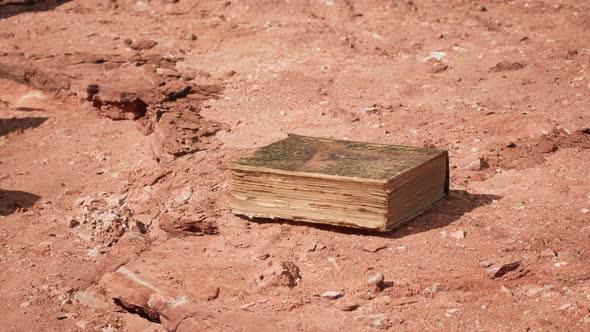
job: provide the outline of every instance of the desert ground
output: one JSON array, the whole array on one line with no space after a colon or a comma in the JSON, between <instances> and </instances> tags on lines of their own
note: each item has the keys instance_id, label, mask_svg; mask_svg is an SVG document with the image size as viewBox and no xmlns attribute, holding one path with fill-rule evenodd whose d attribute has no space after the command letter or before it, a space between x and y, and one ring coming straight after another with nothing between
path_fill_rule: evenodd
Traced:
<instances>
[{"instance_id":1,"label":"desert ground","mask_svg":"<svg viewBox=\"0 0 590 332\"><path fill-rule=\"evenodd\" d=\"M374 331L590 331L590 30L590 3L585 0L389 0L225 0L86 0L60 1L0 0L0 331ZM398 229L383 233L278 220L251 220L233 215L229 208L230 187L228 165L231 160L285 137L288 133L348 140L437 148L450 152L450 197Z\"/></svg>"}]
</instances>

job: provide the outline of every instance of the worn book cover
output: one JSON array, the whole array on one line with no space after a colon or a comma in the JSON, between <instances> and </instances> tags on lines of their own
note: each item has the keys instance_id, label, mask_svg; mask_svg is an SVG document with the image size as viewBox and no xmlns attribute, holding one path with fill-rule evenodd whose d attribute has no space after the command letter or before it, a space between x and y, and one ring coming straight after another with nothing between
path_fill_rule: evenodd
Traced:
<instances>
[{"instance_id":1,"label":"worn book cover","mask_svg":"<svg viewBox=\"0 0 590 332\"><path fill-rule=\"evenodd\" d=\"M409 218L420 213L448 194L448 156L446 151L402 146L357 142L293 135L289 135L286 139L270 144L232 162L231 193L230 204L233 212L253 217L280 218L387 230Z\"/></svg>"}]
</instances>

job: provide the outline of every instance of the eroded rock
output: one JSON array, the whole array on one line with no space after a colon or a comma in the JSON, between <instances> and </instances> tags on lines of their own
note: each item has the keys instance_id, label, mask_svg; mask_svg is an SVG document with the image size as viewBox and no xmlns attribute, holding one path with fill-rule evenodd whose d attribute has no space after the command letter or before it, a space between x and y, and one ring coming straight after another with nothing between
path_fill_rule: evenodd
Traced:
<instances>
[{"instance_id":1,"label":"eroded rock","mask_svg":"<svg viewBox=\"0 0 590 332\"><path fill-rule=\"evenodd\" d=\"M339 291L327 291L321 295L322 298L334 300L335 299L337 299L343 296L343 293Z\"/></svg>"},{"instance_id":2,"label":"eroded rock","mask_svg":"<svg viewBox=\"0 0 590 332\"><path fill-rule=\"evenodd\" d=\"M85 240L99 243L100 245L108 247L114 245L125 234L129 232L133 232L140 235L147 232L149 225L141 222L133 217L133 212L125 203L125 195L121 195L102 193L97 196L84 196L76 201L76 211L74 215L68 219L68 225L76 235Z\"/></svg>"},{"instance_id":3,"label":"eroded rock","mask_svg":"<svg viewBox=\"0 0 590 332\"><path fill-rule=\"evenodd\" d=\"M524 64L517 62L504 61L497 63L494 67L490 68L491 73L492 72L496 72L513 71L520 70L524 68L525 66Z\"/></svg>"},{"instance_id":4,"label":"eroded rock","mask_svg":"<svg viewBox=\"0 0 590 332\"><path fill-rule=\"evenodd\" d=\"M218 229L216 222L205 215L177 215L173 213L163 213L159 219L159 227L168 233L173 236L198 235L204 235L217 234Z\"/></svg>"},{"instance_id":5,"label":"eroded rock","mask_svg":"<svg viewBox=\"0 0 590 332\"><path fill-rule=\"evenodd\" d=\"M145 125L154 129L150 137L152 144L152 150L157 159L161 161L169 161L177 157L215 146L216 141L211 138L220 130L224 128L222 124L216 121L207 120L202 117L194 109L188 108L181 111L167 110L160 110L160 117L155 117L157 122Z\"/></svg>"},{"instance_id":6,"label":"eroded rock","mask_svg":"<svg viewBox=\"0 0 590 332\"><path fill-rule=\"evenodd\" d=\"M301 279L299 268L293 263L288 261L278 263L271 261L266 269L256 278L255 283L258 288L275 287L287 287L291 288L296 286L299 279Z\"/></svg>"},{"instance_id":7,"label":"eroded rock","mask_svg":"<svg viewBox=\"0 0 590 332\"><path fill-rule=\"evenodd\" d=\"M520 267L521 263L520 261L510 261L512 262L494 264L487 268L486 270L486 274L489 278L493 279L501 277L510 272L515 270Z\"/></svg>"},{"instance_id":8,"label":"eroded rock","mask_svg":"<svg viewBox=\"0 0 590 332\"><path fill-rule=\"evenodd\" d=\"M147 39L140 39L134 41L128 42L126 39L126 45L127 43L129 47L134 50L147 50L152 48L157 45L157 42L153 40Z\"/></svg>"}]
</instances>

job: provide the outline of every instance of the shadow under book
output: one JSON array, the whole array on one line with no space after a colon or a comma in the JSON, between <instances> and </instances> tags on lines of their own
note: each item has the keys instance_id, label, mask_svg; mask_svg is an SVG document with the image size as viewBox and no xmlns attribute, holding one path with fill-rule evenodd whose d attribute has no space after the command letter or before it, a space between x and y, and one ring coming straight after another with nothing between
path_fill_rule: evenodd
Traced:
<instances>
[{"instance_id":1,"label":"shadow under book","mask_svg":"<svg viewBox=\"0 0 590 332\"><path fill-rule=\"evenodd\" d=\"M420 214L448 195L449 185L448 155L446 151L401 146L355 142L302 136L290 134L287 138L263 147L231 163L231 187L230 206L233 213L250 217L289 219L299 221L388 231Z\"/></svg>"}]
</instances>

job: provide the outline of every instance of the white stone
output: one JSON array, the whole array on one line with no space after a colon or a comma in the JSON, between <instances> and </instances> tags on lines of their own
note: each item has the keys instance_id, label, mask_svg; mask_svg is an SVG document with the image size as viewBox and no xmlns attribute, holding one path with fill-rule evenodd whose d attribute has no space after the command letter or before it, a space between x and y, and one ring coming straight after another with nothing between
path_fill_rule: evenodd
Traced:
<instances>
[{"instance_id":1,"label":"white stone","mask_svg":"<svg viewBox=\"0 0 590 332\"><path fill-rule=\"evenodd\" d=\"M379 285L383 283L384 279L384 275L381 273L377 273L372 277L368 279L368 284L373 285Z\"/></svg>"},{"instance_id":2,"label":"white stone","mask_svg":"<svg viewBox=\"0 0 590 332\"><path fill-rule=\"evenodd\" d=\"M446 52L436 51L431 51L428 56L422 59L423 62L425 62L431 59L434 59L439 61L441 60L447 55Z\"/></svg>"},{"instance_id":3,"label":"white stone","mask_svg":"<svg viewBox=\"0 0 590 332\"><path fill-rule=\"evenodd\" d=\"M339 298L343 295L342 292L338 291L327 291L321 295L322 298L331 299L335 299Z\"/></svg>"},{"instance_id":4,"label":"white stone","mask_svg":"<svg viewBox=\"0 0 590 332\"><path fill-rule=\"evenodd\" d=\"M465 231L461 230L457 230L459 231L452 232L449 236L455 239L461 239L465 238Z\"/></svg>"},{"instance_id":5,"label":"white stone","mask_svg":"<svg viewBox=\"0 0 590 332\"><path fill-rule=\"evenodd\" d=\"M185 188L177 193L173 201L173 206L178 206L182 204L190 199L193 193L193 192L191 188Z\"/></svg>"},{"instance_id":6,"label":"white stone","mask_svg":"<svg viewBox=\"0 0 590 332\"><path fill-rule=\"evenodd\" d=\"M452 309L447 309L445 313L445 316L450 317L454 316L454 315L460 311L460 309L454 308L450 308Z\"/></svg>"}]
</instances>

